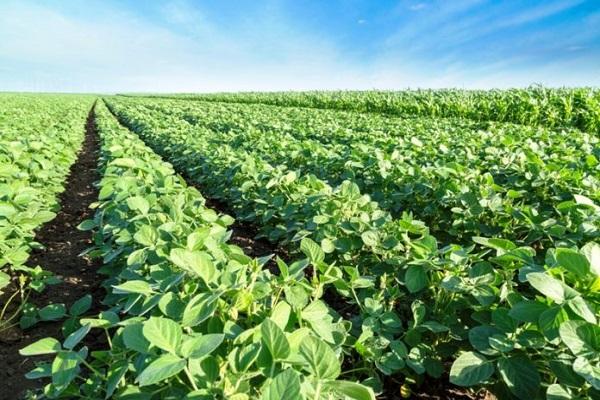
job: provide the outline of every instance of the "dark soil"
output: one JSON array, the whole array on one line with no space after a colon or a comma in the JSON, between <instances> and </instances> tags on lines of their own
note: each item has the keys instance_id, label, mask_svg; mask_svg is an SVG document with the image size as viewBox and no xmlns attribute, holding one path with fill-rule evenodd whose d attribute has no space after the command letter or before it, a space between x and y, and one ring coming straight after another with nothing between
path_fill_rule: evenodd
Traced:
<instances>
[{"instance_id":1,"label":"dark soil","mask_svg":"<svg viewBox=\"0 0 600 400\"><path fill-rule=\"evenodd\" d=\"M32 297L30 301L40 307L50 303L63 303L68 307L77 300L87 294L91 294L93 298L92 312L96 311L103 293L100 287L101 278L95 273L100 263L80 254L92 245L91 233L79 231L76 226L82 221L93 217L93 211L88 207L98 199L98 190L93 184L100 179L97 170L98 150L99 146L92 107L87 119L85 139L76 162L71 168L64 192L60 196L61 209L55 219L44 225L36 235L36 241L44 245L43 249L33 251L28 262L30 266L40 265L46 270L53 272L63 282L48 287L43 293ZM0 358L2 365L0 369L0 400L12 400L20 398L26 391L42 387L45 382L25 379L24 375L35 367L34 362L42 361L44 357L26 358L19 355L18 350L44 337L62 338L61 329L62 321L55 322L42 322L25 331L16 328L0 337Z\"/></svg>"}]
</instances>

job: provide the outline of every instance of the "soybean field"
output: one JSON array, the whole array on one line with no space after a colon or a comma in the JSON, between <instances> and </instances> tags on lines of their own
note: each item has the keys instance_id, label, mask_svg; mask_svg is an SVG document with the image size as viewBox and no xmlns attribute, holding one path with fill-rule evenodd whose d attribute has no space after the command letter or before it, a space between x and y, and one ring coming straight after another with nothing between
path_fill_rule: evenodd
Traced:
<instances>
[{"instance_id":1,"label":"soybean field","mask_svg":"<svg viewBox=\"0 0 600 400\"><path fill-rule=\"evenodd\" d=\"M535 88L485 91L452 90L113 95L0 94L0 355L5 370L0 398L309 400L438 399L600 399L600 90L587 88L563 89Z\"/></svg>"}]
</instances>

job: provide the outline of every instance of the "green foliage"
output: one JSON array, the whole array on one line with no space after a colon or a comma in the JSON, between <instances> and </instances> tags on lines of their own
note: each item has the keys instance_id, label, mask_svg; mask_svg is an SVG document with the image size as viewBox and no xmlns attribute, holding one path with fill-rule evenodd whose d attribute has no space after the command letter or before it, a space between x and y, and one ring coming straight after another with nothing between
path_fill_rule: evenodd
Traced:
<instances>
[{"instance_id":1,"label":"green foliage","mask_svg":"<svg viewBox=\"0 0 600 400\"><path fill-rule=\"evenodd\" d=\"M91 96L5 94L0 97L0 296L8 298L0 308L0 332L19 322L24 330L41 320L46 321L59 319L65 314L64 305L51 305L38 311L27 300L32 292L40 293L49 285L55 284L60 281L41 266L26 265L30 251L42 246L34 240L36 231L45 223L53 219L59 208L57 197L64 189L65 180L82 142L86 116L94 100Z\"/></svg>"}]
</instances>

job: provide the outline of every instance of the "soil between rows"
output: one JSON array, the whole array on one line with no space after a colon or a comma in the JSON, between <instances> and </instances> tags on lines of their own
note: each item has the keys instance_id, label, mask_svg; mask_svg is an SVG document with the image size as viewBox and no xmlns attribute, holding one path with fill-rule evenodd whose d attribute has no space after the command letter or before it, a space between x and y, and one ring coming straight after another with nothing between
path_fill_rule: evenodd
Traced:
<instances>
[{"instance_id":1,"label":"soil between rows","mask_svg":"<svg viewBox=\"0 0 600 400\"><path fill-rule=\"evenodd\" d=\"M36 240L45 247L41 250L33 250L27 265L34 266L39 265L46 270L51 271L63 281L59 284L50 286L42 293L29 299L39 307L52 303L63 303L68 307L77 300L87 294L91 294L93 298L92 313L96 311L103 293L100 287L101 278L95 273L100 264L86 256L78 256L92 244L91 232L78 231L77 226L81 221L93 217L94 212L88 206L98 199L98 191L94 184L100 178L97 169L99 142L94 119L94 106L88 114L85 130L85 137L78 158L71 168L64 191L59 198L61 208L55 219L44 225L36 235ZM40 380L28 380L23 376L45 357L26 358L19 355L18 350L44 337L62 338L61 329L63 321L41 322L26 331L15 329L0 339L0 359L2 363L0 370L0 400L12 400L20 398L29 390L43 387L44 382ZM95 340L90 336L90 345Z\"/></svg>"}]
</instances>

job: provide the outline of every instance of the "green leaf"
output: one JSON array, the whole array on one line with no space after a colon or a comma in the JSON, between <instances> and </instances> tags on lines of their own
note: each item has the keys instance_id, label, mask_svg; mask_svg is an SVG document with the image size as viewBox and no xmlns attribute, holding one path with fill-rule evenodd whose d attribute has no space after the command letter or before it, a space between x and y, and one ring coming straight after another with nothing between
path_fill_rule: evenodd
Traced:
<instances>
[{"instance_id":1,"label":"green leaf","mask_svg":"<svg viewBox=\"0 0 600 400\"><path fill-rule=\"evenodd\" d=\"M71 351L66 352L59 352L52 363L52 383L57 386L66 386L79 374L80 370L79 365L81 361L77 352Z\"/></svg>"},{"instance_id":2,"label":"green leaf","mask_svg":"<svg viewBox=\"0 0 600 400\"><path fill-rule=\"evenodd\" d=\"M47 337L39 340L19 350L19 354L23 356L31 356L48 354L52 354L56 353L61 350L61 345L55 338Z\"/></svg>"},{"instance_id":3,"label":"green leaf","mask_svg":"<svg viewBox=\"0 0 600 400\"><path fill-rule=\"evenodd\" d=\"M172 354L164 354L150 364L137 376L136 381L141 386L145 386L152 385L179 373L186 367L186 361Z\"/></svg>"},{"instance_id":4,"label":"green leaf","mask_svg":"<svg viewBox=\"0 0 600 400\"><path fill-rule=\"evenodd\" d=\"M559 304L563 303L565 298L565 294L564 289L561 282L553 278L545 273L539 272L533 272L526 275L528 282L537 290L554 301Z\"/></svg>"},{"instance_id":5,"label":"green leaf","mask_svg":"<svg viewBox=\"0 0 600 400\"><path fill-rule=\"evenodd\" d=\"M589 242L580 249L580 251L587 259L590 266L590 270L597 276L600 277L600 244L593 242Z\"/></svg>"},{"instance_id":6,"label":"green leaf","mask_svg":"<svg viewBox=\"0 0 600 400\"><path fill-rule=\"evenodd\" d=\"M182 320L182 324L187 327L192 327L198 325L210 317L216 309L218 296L214 294L206 293L195 296L190 302L189 302L184 310Z\"/></svg>"},{"instance_id":7,"label":"green leaf","mask_svg":"<svg viewBox=\"0 0 600 400\"><path fill-rule=\"evenodd\" d=\"M546 400L573 400L574 398L568 391L567 389L562 386L558 384L553 384L548 387L546 394Z\"/></svg>"},{"instance_id":8,"label":"green leaf","mask_svg":"<svg viewBox=\"0 0 600 400\"><path fill-rule=\"evenodd\" d=\"M309 323L310 326L320 338L330 343L334 343L334 341L332 330L332 318L329 314L329 310L325 303L320 300L316 300L304 308L301 312L301 318Z\"/></svg>"},{"instance_id":9,"label":"green leaf","mask_svg":"<svg viewBox=\"0 0 600 400\"><path fill-rule=\"evenodd\" d=\"M224 334L205 334L205 335L188 338L184 341L181 347L181 355L186 358L202 358L208 355L220 346L224 339Z\"/></svg>"},{"instance_id":10,"label":"green leaf","mask_svg":"<svg viewBox=\"0 0 600 400\"><path fill-rule=\"evenodd\" d=\"M556 259L561 266L567 270L571 272L580 278L585 278L588 274L590 270L590 265L585 255L581 254L577 251L566 248L557 248L555 254Z\"/></svg>"},{"instance_id":11,"label":"green leaf","mask_svg":"<svg viewBox=\"0 0 600 400\"><path fill-rule=\"evenodd\" d=\"M190 251L185 249L177 248L171 250L169 258L177 266L185 270L193 273L203 279L206 284L212 283L216 276L216 269L209 254L205 252L195 251Z\"/></svg>"},{"instance_id":12,"label":"green leaf","mask_svg":"<svg viewBox=\"0 0 600 400\"><path fill-rule=\"evenodd\" d=\"M572 320L562 323L559 329L559 333L562 340L576 356L585 356L591 354L595 354L600 351L600 328L599 326L582 321L577 321Z\"/></svg>"},{"instance_id":13,"label":"green leaf","mask_svg":"<svg viewBox=\"0 0 600 400\"><path fill-rule=\"evenodd\" d=\"M378 246L379 242L379 236L377 232L376 231L368 230L370 231L366 231L361 234L361 238L365 245L372 247Z\"/></svg>"},{"instance_id":14,"label":"green leaf","mask_svg":"<svg viewBox=\"0 0 600 400\"><path fill-rule=\"evenodd\" d=\"M148 202L145 198L138 196L134 196L127 199L127 204L130 209L134 211L138 211L144 215L148 213L150 206Z\"/></svg>"},{"instance_id":15,"label":"green leaf","mask_svg":"<svg viewBox=\"0 0 600 400\"><path fill-rule=\"evenodd\" d=\"M520 399L528 400L536 398L540 387L540 376L535 366L527 356L517 354L508 358L501 358L498 362L498 369L501 376L511 392Z\"/></svg>"},{"instance_id":16,"label":"green leaf","mask_svg":"<svg viewBox=\"0 0 600 400\"><path fill-rule=\"evenodd\" d=\"M321 340L312 336L307 336L302 342L299 350L300 354L307 363L306 370L319 380L332 380L337 378L341 372L340 364L334 352L328 344Z\"/></svg>"},{"instance_id":17,"label":"green leaf","mask_svg":"<svg viewBox=\"0 0 600 400\"><path fill-rule=\"evenodd\" d=\"M90 294L86 294L81 298L74 302L71 306L68 313L72 316L79 316L83 314L89 310L91 306L92 301L92 297Z\"/></svg>"},{"instance_id":18,"label":"green leaf","mask_svg":"<svg viewBox=\"0 0 600 400\"><path fill-rule=\"evenodd\" d=\"M95 220L87 219L83 221L77 226L77 228L78 230L83 231L89 231L95 228L96 226Z\"/></svg>"},{"instance_id":19,"label":"green leaf","mask_svg":"<svg viewBox=\"0 0 600 400\"><path fill-rule=\"evenodd\" d=\"M494 371L494 367L492 363L483 356L474 352L465 352L455 360L451 368L450 375L450 382L456 385L467 387L479 384L490 378Z\"/></svg>"},{"instance_id":20,"label":"green leaf","mask_svg":"<svg viewBox=\"0 0 600 400\"><path fill-rule=\"evenodd\" d=\"M62 318L66 315L66 308L64 304L49 304L38 311L39 316L42 321L53 321L58 320Z\"/></svg>"},{"instance_id":21,"label":"green leaf","mask_svg":"<svg viewBox=\"0 0 600 400\"><path fill-rule=\"evenodd\" d=\"M143 327L142 323L136 323L124 327L122 333L123 342L128 349L136 351L143 354L148 354L151 345L149 341L144 337L143 331Z\"/></svg>"},{"instance_id":22,"label":"green leaf","mask_svg":"<svg viewBox=\"0 0 600 400\"><path fill-rule=\"evenodd\" d=\"M157 230L153 227L148 225L144 225L138 228L134 236L134 240L138 243L144 246L151 247L155 245L157 241L159 236Z\"/></svg>"},{"instance_id":23,"label":"green leaf","mask_svg":"<svg viewBox=\"0 0 600 400\"><path fill-rule=\"evenodd\" d=\"M9 285L10 283L10 276L7 274L1 271L0 272L0 289L1 289Z\"/></svg>"},{"instance_id":24,"label":"green leaf","mask_svg":"<svg viewBox=\"0 0 600 400\"><path fill-rule=\"evenodd\" d=\"M327 382L324 386L326 391L331 391L338 395L342 398L346 399L363 400L375 400L375 396L371 388L361 384L355 382L339 380Z\"/></svg>"},{"instance_id":25,"label":"green leaf","mask_svg":"<svg viewBox=\"0 0 600 400\"><path fill-rule=\"evenodd\" d=\"M71 350L88 334L91 328L90 324L86 324L81 327L69 335L64 342L63 345L64 348Z\"/></svg>"},{"instance_id":26,"label":"green leaf","mask_svg":"<svg viewBox=\"0 0 600 400\"><path fill-rule=\"evenodd\" d=\"M50 378L52 374L51 368L51 364L49 363L44 363L37 366L26 374L25 377L28 379L32 380L44 378Z\"/></svg>"},{"instance_id":27,"label":"green leaf","mask_svg":"<svg viewBox=\"0 0 600 400\"><path fill-rule=\"evenodd\" d=\"M114 364L111 364L110 368L107 374L106 391L105 399L110 399L122 378L124 377L128 370L128 361L119 361Z\"/></svg>"},{"instance_id":28,"label":"green leaf","mask_svg":"<svg viewBox=\"0 0 600 400\"><path fill-rule=\"evenodd\" d=\"M118 294L125 294L132 293L148 295L152 294L153 292L148 282L140 280L130 280L132 281L127 281L119 285L113 285L113 293Z\"/></svg>"},{"instance_id":29,"label":"green leaf","mask_svg":"<svg viewBox=\"0 0 600 400\"><path fill-rule=\"evenodd\" d=\"M302 399L300 381L298 373L293 369L289 368L278 374L266 387L261 396L261 400L288 400Z\"/></svg>"},{"instance_id":30,"label":"green leaf","mask_svg":"<svg viewBox=\"0 0 600 400\"><path fill-rule=\"evenodd\" d=\"M597 390L600 390L600 364L592 365L588 360L583 357L577 357L573 365L573 369L576 373L582 377Z\"/></svg>"},{"instance_id":31,"label":"green leaf","mask_svg":"<svg viewBox=\"0 0 600 400\"><path fill-rule=\"evenodd\" d=\"M134 160L130 158L118 158L109 163L111 164L109 165L114 166L128 168L134 168L136 164L135 165L135 160Z\"/></svg>"},{"instance_id":32,"label":"green leaf","mask_svg":"<svg viewBox=\"0 0 600 400\"><path fill-rule=\"evenodd\" d=\"M170 319L161 317L152 317L143 323L143 336L153 345L171 353L176 353L180 345L182 338L182 331L180 326L174 321Z\"/></svg>"},{"instance_id":33,"label":"green leaf","mask_svg":"<svg viewBox=\"0 0 600 400\"><path fill-rule=\"evenodd\" d=\"M270 319L274 322L283 330L284 330L288 322L291 312L291 306L284 301L281 301L276 305L271 314Z\"/></svg>"},{"instance_id":34,"label":"green leaf","mask_svg":"<svg viewBox=\"0 0 600 400\"><path fill-rule=\"evenodd\" d=\"M325 254L319 245L309 238L304 238L301 242L300 247L301 251L308 257L312 264L319 264L323 262L325 257Z\"/></svg>"},{"instance_id":35,"label":"green leaf","mask_svg":"<svg viewBox=\"0 0 600 400\"><path fill-rule=\"evenodd\" d=\"M410 266L406 272L405 279L405 283L407 288L411 293L415 293L421 290L427 286L428 282L427 274L422 266Z\"/></svg>"},{"instance_id":36,"label":"green leaf","mask_svg":"<svg viewBox=\"0 0 600 400\"><path fill-rule=\"evenodd\" d=\"M567 299L567 304L572 311L579 316L588 322L596 325L597 321L593 310L587 302L581 296L577 296L573 298L568 300Z\"/></svg>"},{"instance_id":37,"label":"green leaf","mask_svg":"<svg viewBox=\"0 0 600 400\"><path fill-rule=\"evenodd\" d=\"M512 318L518 321L524 322L537 323L541 314L548 309L547 305L537 301L525 300L517 303L511 308L508 315Z\"/></svg>"},{"instance_id":38,"label":"green leaf","mask_svg":"<svg viewBox=\"0 0 600 400\"><path fill-rule=\"evenodd\" d=\"M288 357L290 353L290 347L283 331L271 319L267 318L261 323L261 333L263 342L268 349L271 355L274 360L282 360Z\"/></svg>"},{"instance_id":39,"label":"green leaf","mask_svg":"<svg viewBox=\"0 0 600 400\"><path fill-rule=\"evenodd\" d=\"M558 331L561 324L569 318L567 313L562 306L554 306L543 312L540 316L538 323L540 328L544 334L549 340L553 340L559 335Z\"/></svg>"}]
</instances>

